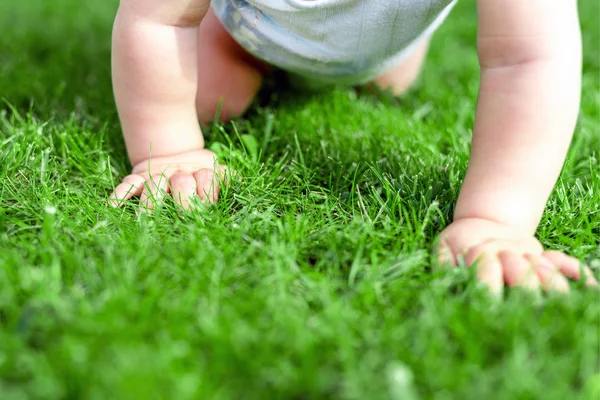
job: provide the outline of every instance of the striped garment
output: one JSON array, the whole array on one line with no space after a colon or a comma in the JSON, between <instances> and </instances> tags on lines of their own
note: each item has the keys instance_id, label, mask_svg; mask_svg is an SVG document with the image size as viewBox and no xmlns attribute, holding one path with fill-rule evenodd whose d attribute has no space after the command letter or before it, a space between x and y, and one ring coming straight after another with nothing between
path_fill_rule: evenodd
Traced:
<instances>
[{"instance_id":1,"label":"striped garment","mask_svg":"<svg viewBox=\"0 0 600 400\"><path fill-rule=\"evenodd\" d=\"M430 36L446 17L457 0L212 0L212 5L217 16L234 39L256 57L299 76L326 83L356 84L370 81L399 63L419 46L420 42Z\"/></svg>"}]
</instances>

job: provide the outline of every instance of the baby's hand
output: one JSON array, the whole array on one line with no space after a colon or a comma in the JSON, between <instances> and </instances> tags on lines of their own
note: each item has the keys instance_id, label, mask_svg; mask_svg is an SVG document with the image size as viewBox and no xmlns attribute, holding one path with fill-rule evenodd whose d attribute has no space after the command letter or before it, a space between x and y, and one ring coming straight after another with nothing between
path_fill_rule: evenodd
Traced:
<instances>
[{"instance_id":1,"label":"baby's hand","mask_svg":"<svg viewBox=\"0 0 600 400\"><path fill-rule=\"evenodd\" d=\"M224 174L225 168L217 163L216 155L211 151L204 149L200 149L165 157L152 158L141 162L134 166L131 174L125 177L115 189L111 198L112 205L117 206L135 196L140 196L141 205L150 210L163 198L166 193L170 193L178 204L188 210L192 198L197 195L204 201L216 202L218 198L218 178Z\"/></svg>"},{"instance_id":2,"label":"baby's hand","mask_svg":"<svg viewBox=\"0 0 600 400\"><path fill-rule=\"evenodd\" d=\"M568 292L569 286L566 277L580 280L581 274L580 264L578 260L558 251L545 251L539 241L532 236L525 236L509 226L492 221L475 218L466 218L454 222L440 234L437 251L440 264L458 265L458 257L464 257L465 265L470 266L476 263L478 279L489 287L490 291L495 294L501 294L505 283L509 286L520 286L537 291L541 287L545 290ZM588 286L599 286L588 266L582 268Z\"/></svg>"}]
</instances>

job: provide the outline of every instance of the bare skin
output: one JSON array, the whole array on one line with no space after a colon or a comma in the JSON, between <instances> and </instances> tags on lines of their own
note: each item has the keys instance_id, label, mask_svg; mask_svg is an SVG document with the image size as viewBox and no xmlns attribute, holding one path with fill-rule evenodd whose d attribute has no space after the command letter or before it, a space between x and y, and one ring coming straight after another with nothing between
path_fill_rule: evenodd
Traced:
<instances>
[{"instance_id":1,"label":"bare skin","mask_svg":"<svg viewBox=\"0 0 600 400\"><path fill-rule=\"evenodd\" d=\"M478 48L481 69L481 83L470 164L458 201L453 222L440 235L437 250L440 263L457 266L461 257L469 265L478 264L478 278L495 294L501 293L505 285L567 292L567 278L586 280L587 284L598 286L589 268L580 269L579 261L558 251L545 251L534 235L545 205L563 164L572 135L579 106L581 50L576 4L575 0L478 0L479 29ZM208 6L208 0L121 0L113 37L113 74L116 101L133 170L114 191L115 204L139 195L144 205L150 209L168 192L186 209L194 195L212 203L218 199L218 177L226 170L216 163L216 156L205 148L198 122L212 120L221 103L221 121L241 115L252 101L270 67L251 56L229 36ZM398 94L406 90L417 76L426 53L427 43L403 63L375 80L373 84Z\"/></svg>"}]
</instances>

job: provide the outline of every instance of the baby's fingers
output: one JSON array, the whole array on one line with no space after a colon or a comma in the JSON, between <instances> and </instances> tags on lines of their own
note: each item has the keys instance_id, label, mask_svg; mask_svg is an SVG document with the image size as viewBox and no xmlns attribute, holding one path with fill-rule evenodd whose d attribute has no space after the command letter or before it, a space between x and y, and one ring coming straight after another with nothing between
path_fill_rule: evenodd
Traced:
<instances>
[{"instance_id":1,"label":"baby's fingers","mask_svg":"<svg viewBox=\"0 0 600 400\"><path fill-rule=\"evenodd\" d=\"M566 276L577 281L581 278L581 265L578 259L569 256L559 251L545 251L542 256L558 267L561 272ZM584 265L583 270L586 280L586 286L593 286L597 287L598 283L589 267L585 266Z\"/></svg>"},{"instance_id":2,"label":"baby's fingers","mask_svg":"<svg viewBox=\"0 0 600 400\"><path fill-rule=\"evenodd\" d=\"M502 264L504 273L504 279L509 286L519 286L534 291L539 291L541 283L532 264L522 255L513 251L501 251L498 256Z\"/></svg>"},{"instance_id":3,"label":"baby's fingers","mask_svg":"<svg viewBox=\"0 0 600 400\"><path fill-rule=\"evenodd\" d=\"M185 209L189 209L190 202L192 198L196 195L197 191L197 183L195 177L188 173L176 172L170 179L170 184L172 195L176 203L180 205Z\"/></svg>"},{"instance_id":4,"label":"baby's fingers","mask_svg":"<svg viewBox=\"0 0 600 400\"><path fill-rule=\"evenodd\" d=\"M125 177L121 183L116 187L111 196L110 203L114 208L120 205L125 201L135 196L139 196L144 188L145 178L140 175L136 174L132 174Z\"/></svg>"},{"instance_id":5,"label":"baby's fingers","mask_svg":"<svg viewBox=\"0 0 600 400\"><path fill-rule=\"evenodd\" d=\"M143 211L151 212L151 211L164 197L168 191L168 180L165 176L161 174L162 175L153 175L144 187L140 197L140 203L142 207Z\"/></svg>"},{"instance_id":6,"label":"baby's fingers","mask_svg":"<svg viewBox=\"0 0 600 400\"><path fill-rule=\"evenodd\" d=\"M197 193L202 200L211 202L216 203L218 199L219 187L218 177L213 169L202 169L193 174L197 184Z\"/></svg>"},{"instance_id":7,"label":"baby's fingers","mask_svg":"<svg viewBox=\"0 0 600 400\"><path fill-rule=\"evenodd\" d=\"M477 277L478 281L486 285L489 289L491 293L498 296L502 295L504 284L502 269L502 265L494 250L485 245L476 246L468 251L465 256L465 262L470 266L476 264L477 268Z\"/></svg>"},{"instance_id":8,"label":"baby's fingers","mask_svg":"<svg viewBox=\"0 0 600 400\"><path fill-rule=\"evenodd\" d=\"M565 293L569 292L569 285L566 279L555 265L547 259L541 256L533 255L530 254L525 256L529 263L533 266L541 284L545 291L555 291Z\"/></svg>"},{"instance_id":9,"label":"baby's fingers","mask_svg":"<svg viewBox=\"0 0 600 400\"><path fill-rule=\"evenodd\" d=\"M434 247L433 254L437 259L437 264L442 267L454 267L458 266L458 261L456 256L449 244L446 240L442 239Z\"/></svg>"}]
</instances>

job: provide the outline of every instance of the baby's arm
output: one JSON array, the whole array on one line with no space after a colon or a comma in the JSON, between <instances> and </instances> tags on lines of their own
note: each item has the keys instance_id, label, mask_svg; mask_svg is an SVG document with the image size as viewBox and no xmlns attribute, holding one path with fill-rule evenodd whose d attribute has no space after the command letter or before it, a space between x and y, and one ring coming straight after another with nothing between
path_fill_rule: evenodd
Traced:
<instances>
[{"instance_id":1,"label":"baby's arm","mask_svg":"<svg viewBox=\"0 0 600 400\"><path fill-rule=\"evenodd\" d=\"M478 47L481 70L481 84L474 129L471 158L464 184L458 200L453 223L442 233L442 255L453 256L456 265L456 255L463 255L469 264L480 260L479 277L495 291L500 291L503 283L567 290L568 286L558 271L569 277L579 278L579 263L560 252L544 252L538 241L533 237L545 205L563 165L572 136L579 107L581 68L581 43L576 0L478 0Z\"/></svg>"},{"instance_id":2,"label":"baby's arm","mask_svg":"<svg viewBox=\"0 0 600 400\"><path fill-rule=\"evenodd\" d=\"M183 189L179 194L190 198L196 188L191 175L194 171L214 168L214 158L210 152L203 150L204 144L197 117L195 103L197 84L197 48L198 26L209 8L210 0L121 0L114 26L113 35L112 74L115 97L125 140L133 171L115 191L116 199L125 199L143 192L145 184L152 183L152 187L142 197L148 198L152 195L160 195L161 189L167 189L167 180L178 171L189 169L189 175L176 175L176 182L169 182Z\"/></svg>"},{"instance_id":3,"label":"baby's arm","mask_svg":"<svg viewBox=\"0 0 600 400\"><path fill-rule=\"evenodd\" d=\"M456 208L455 218L484 218L514 227L523 233L534 234L546 202L561 170L573 132L578 112L581 83L581 43L576 0L478 0L479 23L478 46L481 69L481 84L473 139L471 159L464 185Z\"/></svg>"}]
</instances>

